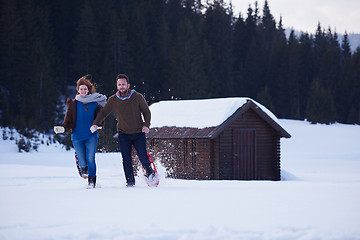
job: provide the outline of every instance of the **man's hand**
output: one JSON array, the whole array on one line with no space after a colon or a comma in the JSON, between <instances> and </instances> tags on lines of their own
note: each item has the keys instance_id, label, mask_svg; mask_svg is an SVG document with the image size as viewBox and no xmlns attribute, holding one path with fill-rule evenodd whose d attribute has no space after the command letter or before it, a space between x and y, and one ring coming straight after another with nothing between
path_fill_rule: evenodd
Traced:
<instances>
[{"instance_id":1,"label":"man's hand","mask_svg":"<svg viewBox=\"0 0 360 240\"><path fill-rule=\"evenodd\" d=\"M142 132L147 133L149 133L149 128L145 126L143 126L142 131Z\"/></svg>"},{"instance_id":2,"label":"man's hand","mask_svg":"<svg viewBox=\"0 0 360 240\"><path fill-rule=\"evenodd\" d=\"M98 126L96 125L92 125L90 129L91 133L93 133L98 130Z\"/></svg>"}]
</instances>

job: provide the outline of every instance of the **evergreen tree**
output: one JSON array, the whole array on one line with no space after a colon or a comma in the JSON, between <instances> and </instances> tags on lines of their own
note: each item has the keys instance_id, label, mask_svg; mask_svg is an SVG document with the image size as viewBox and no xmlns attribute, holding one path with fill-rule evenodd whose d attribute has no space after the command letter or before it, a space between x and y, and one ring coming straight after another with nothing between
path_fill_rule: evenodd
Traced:
<instances>
[{"instance_id":1,"label":"evergreen tree","mask_svg":"<svg viewBox=\"0 0 360 240\"><path fill-rule=\"evenodd\" d=\"M257 95L256 100L257 101L261 103L266 107L273 112L276 110L274 105L273 102L273 98L269 90L268 86L266 86L262 88Z\"/></svg>"},{"instance_id":2,"label":"evergreen tree","mask_svg":"<svg viewBox=\"0 0 360 240\"><path fill-rule=\"evenodd\" d=\"M346 122L346 108L344 108L345 100L343 96L341 96L342 92L338 90L343 87L344 81L343 82L342 65L342 57L341 48L337 36L336 31L333 35L330 29L326 35L327 39L327 43L325 51L320 61L319 66L319 71L318 76L324 80L323 85L324 83L325 88L328 88L334 99L336 109L338 114L337 119L340 122Z\"/></svg>"},{"instance_id":3,"label":"evergreen tree","mask_svg":"<svg viewBox=\"0 0 360 240\"><path fill-rule=\"evenodd\" d=\"M341 47L342 58L341 59L341 75L342 81L340 94L341 103L343 106L338 110L340 115L341 115L342 120L338 120L341 121L345 123L350 123L347 121L349 121L348 117L350 113L348 112L351 110L351 106L350 99L348 95L352 90L351 87L351 80L349 77L349 72L351 71L350 67L351 57L351 52L350 45L347 33L345 32L342 42Z\"/></svg>"},{"instance_id":4,"label":"evergreen tree","mask_svg":"<svg viewBox=\"0 0 360 240\"><path fill-rule=\"evenodd\" d=\"M154 98L153 101L165 99L171 99L171 87L169 81L171 74L171 53L173 45L173 37L170 33L169 27L164 15L162 17L160 30L161 29L163 30L159 34L159 38L157 42L158 56L159 60L158 61L158 67L157 67L160 78L161 84L159 85L160 89L156 92L157 98Z\"/></svg>"},{"instance_id":5,"label":"evergreen tree","mask_svg":"<svg viewBox=\"0 0 360 240\"><path fill-rule=\"evenodd\" d=\"M347 32L345 32L342 42L341 46L342 52L342 54L344 61L348 61L350 59L351 55L351 51L350 44Z\"/></svg>"},{"instance_id":6,"label":"evergreen tree","mask_svg":"<svg viewBox=\"0 0 360 240\"><path fill-rule=\"evenodd\" d=\"M77 72L74 76L73 71L74 60L72 55L74 51L74 45L78 23L80 18L79 10L83 5L83 0L74 0L70 1L56 0L50 0L52 1L47 1L49 5L50 16L49 21L53 28L53 33L54 45L58 52L59 58L59 67L60 71L58 75L60 81L62 94L66 92L66 86L74 84L74 80L78 77Z\"/></svg>"},{"instance_id":7,"label":"evergreen tree","mask_svg":"<svg viewBox=\"0 0 360 240\"><path fill-rule=\"evenodd\" d=\"M298 52L299 56L298 60L299 66L298 74L299 84L299 102L298 100L300 111L300 119L306 119L306 109L308 105L309 91L310 85L314 77L315 72L313 39L310 35L306 33L301 33L299 40L299 50Z\"/></svg>"},{"instance_id":8,"label":"evergreen tree","mask_svg":"<svg viewBox=\"0 0 360 240\"><path fill-rule=\"evenodd\" d=\"M350 123L355 123L360 124L360 100L359 102L360 96L360 48L359 46L353 54L351 58L349 69L347 76L347 80L349 83L349 87L350 91L348 94L349 112L347 118L347 122Z\"/></svg>"},{"instance_id":9,"label":"evergreen tree","mask_svg":"<svg viewBox=\"0 0 360 240\"><path fill-rule=\"evenodd\" d=\"M95 13L94 6L91 0L84 0L84 4L80 10L80 18L76 33L76 37L74 45L75 47L73 56L74 58L74 66L73 70L75 79L71 80L74 82L80 77L85 75L91 73L96 76L96 73L100 71L99 62L101 61L99 52L101 48L99 44L99 35L97 23L97 18Z\"/></svg>"},{"instance_id":10,"label":"evergreen tree","mask_svg":"<svg viewBox=\"0 0 360 240\"><path fill-rule=\"evenodd\" d=\"M301 90L300 67L300 52L299 42L295 35L294 31L291 31L288 42L287 47L287 53L284 58L284 62L285 66L283 66L282 71L286 71L283 76L278 76L277 83L277 87L278 91L275 90L278 101L277 104L281 109L279 116L285 118L290 118L301 119L300 114Z\"/></svg>"},{"instance_id":11,"label":"evergreen tree","mask_svg":"<svg viewBox=\"0 0 360 240\"><path fill-rule=\"evenodd\" d=\"M210 48L207 50L211 51L211 60L216 68L214 79L214 81L210 82L210 89L213 97L218 97L231 96L235 94L232 72L232 65L233 61L232 54L232 25L231 27L232 16L228 13L228 9L220 2L215 1L213 5L209 6L205 14L202 33L203 33L203 38L208 42Z\"/></svg>"},{"instance_id":12,"label":"evergreen tree","mask_svg":"<svg viewBox=\"0 0 360 240\"><path fill-rule=\"evenodd\" d=\"M248 36L246 45L248 49L246 55L244 63L244 82L245 96L254 97L257 95L258 91L264 87L264 82L266 70L266 60L264 57L264 50L263 46L261 42L260 30L258 24L258 17L256 11L254 13L253 9L249 6L247 14L247 17L245 21L246 33L249 37Z\"/></svg>"},{"instance_id":13,"label":"evergreen tree","mask_svg":"<svg viewBox=\"0 0 360 240\"><path fill-rule=\"evenodd\" d=\"M276 22L273 16L270 11L269 5L267 0L265 0L263 10L263 15L261 19L261 23L260 26L262 31L261 31L263 39L263 43L267 45L266 48L270 49L272 44L276 37Z\"/></svg>"},{"instance_id":14,"label":"evergreen tree","mask_svg":"<svg viewBox=\"0 0 360 240\"><path fill-rule=\"evenodd\" d=\"M1 59L0 70L1 75L0 90L1 94L0 101L0 117L1 121L4 126L16 126L16 119L19 119L23 112L23 107L21 99L22 93L23 95L22 88L27 75L26 68L26 56L29 50L26 41L22 16L19 10L20 7L18 1L8 0L3 0L1 4L0 27L1 25L0 38Z\"/></svg>"},{"instance_id":15,"label":"evergreen tree","mask_svg":"<svg viewBox=\"0 0 360 240\"><path fill-rule=\"evenodd\" d=\"M239 96L246 96L247 94L245 88L246 83L245 82L245 78L244 73L245 69L245 61L248 49L248 43L250 42L249 37L251 37L247 34L246 27L244 20L240 14L236 20L234 24L233 47L232 53L234 59L232 73L233 71L234 85L235 90L236 88L235 94Z\"/></svg>"},{"instance_id":16,"label":"evergreen tree","mask_svg":"<svg viewBox=\"0 0 360 240\"><path fill-rule=\"evenodd\" d=\"M326 48L327 42L325 34L325 30L324 32L319 22L318 24L313 41L313 49L314 53L313 57L314 61L314 68L315 70L314 75L318 76L319 66L322 57L324 53Z\"/></svg>"},{"instance_id":17,"label":"evergreen tree","mask_svg":"<svg viewBox=\"0 0 360 240\"><path fill-rule=\"evenodd\" d=\"M154 49L155 48L155 44L152 38L150 27L154 16L149 2L134 2L132 11L127 11L130 13L129 18L128 34L128 38L130 45L130 54L134 61L134 72L128 74L132 83L135 89L145 95L145 98L150 101L153 90L152 88L158 86L155 81L157 80L157 75L154 70L156 67L156 61Z\"/></svg>"},{"instance_id":18,"label":"evergreen tree","mask_svg":"<svg viewBox=\"0 0 360 240\"><path fill-rule=\"evenodd\" d=\"M32 1L28 1L23 7L23 16L27 41L30 51L27 57L28 65L28 71L26 84L24 87L27 92L27 100L23 102L25 106L24 114L29 124L39 130L44 130L49 131L54 124L54 119L58 116L59 110L59 81L58 76L60 71L59 68L58 53L54 45L52 27L49 21L49 9L47 4L38 5L33 3Z\"/></svg>"},{"instance_id":19,"label":"evergreen tree","mask_svg":"<svg viewBox=\"0 0 360 240\"><path fill-rule=\"evenodd\" d=\"M164 15L168 25L170 33L172 36L176 36L176 29L178 29L178 25L184 14L185 9L182 4L183 0L169 0L166 2Z\"/></svg>"},{"instance_id":20,"label":"evergreen tree","mask_svg":"<svg viewBox=\"0 0 360 240\"><path fill-rule=\"evenodd\" d=\"M201 97L201 89L202 85L201 80L204 79L204 73L203 69L202 56L200 50L200 43L199 38L196 34L190 20L185 16L178 26L177 37L175 41L172 58L171 77L170 79L171 83L171 88L175 98L197 98Z\"/></svg>"},{"instance_id":21,"label":"evergreen tree","mask_svg":"<svg viewBox=\"0 0 360 240\"><path fill-rule=\"evenodd\" d=\"M5 11L1 21L4 31L7 34L2 38L3 44L4 57L1 61L8 67L2 69L5 76L10 84L5 84L4 89L4 98L8 100L4 110L4 122L17 128L35 128L39 130L48 130L57 114L58 98L58 82L56 77L59 72L57 66L57 54L53 44L51 27L49 23L49 12L47 4L37 5L35 1L28 1L20 5L15 1L5 1L2 9ZM6 27L10 26L11 30Z\"/></svg>"},{"instance_id":22,"label":"evergreen tree","mask_svg":"<svg viewBox=\"0 0 360 240\"><path fill-rule=\"evenodd\" d=\"M200 15L202 6L200 1L188 0L183 2L183 10L184 14L178 24L176 35L172 37L174 38L169 57L171 66L170 68L168 85L167 89L171 89L171 97L180 98L198 98L203 96L204 91L203 89L204 81L203 59L201 49L201 42L199 32L201 21Z\"/></svg>"},{"instance_id":23,"label":"evergreen tree","mask_svg":"<svg viewBox=\"0 0 360 240\"><path fill-rule=\"evenodd\" d=\"M270 11L267 0L265 2L263 10L263 14L259 28L260 40L263 51L263 55L262 57L264 62L263 75L262 81L259 83L263 86L269 86L269 91L277 96L278 96L275 100L278 107L276 112L272 109L279 117L291 117L291 113L289 110L292 96L287 89L289 88L289 81L293 80L288 79L287 72L288 67L287 54L287 43L282 23L279 23L279 28L276 27L276 23ZM285 101L289 104L284 105Z\"/></svg>"},{"instance_id":24,"label":"evergreen tree","mask_svg":"<svg viewBox=\"0 0 360 240\"><path fill-rule=\"evenodd\" d=\"M335 122L337 117L336 114L336 109L333 97L329 89L323 86L321 79L315 78L310 87L310 93L306 116L308 120L312 123L325 123L327 124Z\"/></svg>"},{"instance_id":25,"label":"evergreen tree","mask_svg":"<svg viewBox=\"0 0 360 240\"><path fill-rule=\"evenodd\" d=\"M203 86L201 95L203 95L207 98L210 98L214 96L213 86L212 84L218 81L216 73L217 69L214 62L213 57L213 52L211 51L211 47L207 40L203 40L202 42L203 60L205 76L204 79L204 84Z\"/></svg>"},{"instance_id":26,"label":"evergreen tree","mask_svg":"<svg viewBox=\"0 0 360 240\"><path fill-rule=\"evenodd\" d=\"M111 4L100 4L97 8L101 14L97 17L98 35L99 46L101 46L98 51L99 55L99 59L93 60L97 62L98 68L96 72L97 76L96 80L100 91L109 96L115 93L116 89L115 83L116 76L120 73L124 73L128 74L132 72L133 68L132 67L133 62L129 53L130 47L126 30L123 26L128 22L123 22L127 15L124 13L123 18L119 19L114 6Z\"/></svg>"}]
</instances>

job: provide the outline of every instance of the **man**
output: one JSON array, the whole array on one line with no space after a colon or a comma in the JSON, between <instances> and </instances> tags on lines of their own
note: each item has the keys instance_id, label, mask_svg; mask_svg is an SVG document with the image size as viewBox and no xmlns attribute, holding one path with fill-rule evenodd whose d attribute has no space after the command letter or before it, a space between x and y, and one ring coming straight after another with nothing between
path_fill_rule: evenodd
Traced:
<instances>
[{"instance_id":1,"label":"man","mask_svg":"<svg viewBox=\"0 0 360 240\"><path fill-rule=\"evenodd\" d=\"M104 107L97 116L93 122L92 131L96 131L99 124L112 112L113 112L117 120L117 127L119 144L123 160L123 166L125 174L127 186L131 187L135 185L135 181L132 163L132 155L131 157L132 146L134 146L141 163L146 171L146 176L151 182L154 178L155 174L150 164L149 158L147 154L145 133L148 133L151 119L151 112L143 96L134 90L130 90L130 85L129 78L124 74L119 74L116 79L117 85L117 93L111 96Z\"/></svg>"}]
</instances>

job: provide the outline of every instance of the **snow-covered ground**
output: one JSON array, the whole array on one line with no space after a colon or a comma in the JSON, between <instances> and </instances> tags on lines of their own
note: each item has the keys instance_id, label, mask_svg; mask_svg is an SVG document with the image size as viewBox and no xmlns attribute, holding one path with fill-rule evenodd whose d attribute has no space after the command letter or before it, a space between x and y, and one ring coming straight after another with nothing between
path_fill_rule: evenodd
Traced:
<instances>
[{"instance_id":1,"label":"snow-covered ground","mask_svg":"<svg viewBox=\"0 0 360 240\"><path fill-rule=\"evenodd\" d=\"M116 153L97 153L98 181L99 187L94 189L86 189L86 181L79 177L74 164L74 150L67 151L56 145L40 145L38 152L18 153L14 141L0 139L0 239L125 239L188 240L269 239L327 240L360 239L360 126L338 124L330 125L312 125L306 122L290 120L280 120L281 125L291 134L293 138L281 140L282 156L281 160L282 174L282 181L195 181L171 179L164 179L164 170L159 166L162 178L158 188L149 188L140 177L135 188L126 188L120 154Z\"/></svg>"}]
</instances>

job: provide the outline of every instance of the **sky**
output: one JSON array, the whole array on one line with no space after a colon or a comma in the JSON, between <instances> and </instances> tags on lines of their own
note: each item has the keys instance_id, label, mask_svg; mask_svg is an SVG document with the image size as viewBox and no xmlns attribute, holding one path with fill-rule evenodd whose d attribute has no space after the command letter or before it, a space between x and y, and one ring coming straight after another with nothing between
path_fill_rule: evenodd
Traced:
<instances>
[{"instance_id":1,"label":"sky","mask_svg":"<svg viewBox=\"0 0 360 240\"><path fill-rule=\"evenodd\" d=\"M327 30L330 26L333 32L335 31L340 34L349 33L360 33L360 0L267 0L272 14L278 23L280 16L282 16L283 24L285 28L289 27L294 29L304 31L310 33L314 33L320 21L321 26ZM238 16L239 11L245 18L249 4L253 7L256 0L231 0L234 7L234 13ZM261 14L265 0L258 0L258 4Z\"/></svg>"}]
</instances>

